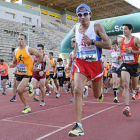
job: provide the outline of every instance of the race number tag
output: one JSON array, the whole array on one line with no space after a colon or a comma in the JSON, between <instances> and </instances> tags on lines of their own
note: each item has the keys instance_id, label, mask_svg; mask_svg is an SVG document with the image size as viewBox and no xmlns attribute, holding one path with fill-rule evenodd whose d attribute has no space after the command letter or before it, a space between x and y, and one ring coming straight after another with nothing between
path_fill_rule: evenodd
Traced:
<instances>
[{"instance_id":1,"label":"race number tag","mask_svg":"<svg viewBox=\"0 0 140 140\"><path fill-rule=\"evenodd\" d=\"M2 72L1 73L1 74L5 74L5 71L4 71Z\"/></svg>"},{"instance_id":2,"label":"race number tag","mask_svg":"<svg viewBox=\"0 0 140 140\"><path fill-rule=\"evenodd\" d=\"M64 73L66 74L66 78L68 78L68 73Z\"/></svg>"},{"instance_id":3,"label":"race number tag","mask_svg":"<svg viewBox=\"0 0 140 140\"><path fill-rule=\"evenodd\" d=\"M123 53L123 58L125 63L135 62L134 61L134 54L130 53Z\"/></svg>"},{"instance_id":4,"label":"race number tag","mask_svg":"<svg viewBox=\"0 0 140 140\"><path fill-rule=\"evenodd\" d=\"M58 74L58 77L63 77L63 73L64 72L60 71L56 74Z\"/></svg>"},{"instance_id":5,"label":"race number tag","mask_svg":"<svg viewBox=\"0 0 140 140\"><path fill-rule=\"evenodd\" d=\"M81 51L80 54L81 58L85 60L86 61L93 62L91 61L96 61L97 55L96 50L88 50L86 51Z\"/></svg>"},{"instance_id":6,"label":"race number tag","mask_svg":"<svg viewBox=\"0 0 140 140\"><path fill-rule=\"evenodd\" d=\"M41 71L42 63L39 63L38 68L37 66L37 71Z\"/></svg>"},{"instance_id":7,"label":"race number tag","mask_svg":"<svg viewBox=\"0 0 140 140\"><path fill-rule=\"evenodd\" d=\"M27 71L26 64L18 64L17 67L18 72L21 73L27 73Z\"/></svg>"},{"instance_id":8,"label":"race number tag","mask_svg":"<svg viewBox=\"0 0 140 140\"><path fill-rule=\"evenodd\" d=\"M53 73L53 67L50 67L52 68L48 71L51 73Z\"/></svg>"},{"instance_id":9,"label":"race number tag","mask_svg":"<svg viewBox=\"0 0 140 140\"><path fill-rule=\"evenodd\" d=\"M113 63L119 63L118 59L117 61L117 56L113 56L112 59Z\"/></svg>"}]
</instances>

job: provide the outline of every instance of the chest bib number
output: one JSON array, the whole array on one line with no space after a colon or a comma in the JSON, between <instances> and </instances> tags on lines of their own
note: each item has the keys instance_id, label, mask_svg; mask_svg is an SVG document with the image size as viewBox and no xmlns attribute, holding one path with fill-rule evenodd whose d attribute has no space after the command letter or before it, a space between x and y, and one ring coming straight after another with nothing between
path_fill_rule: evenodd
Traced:
<instances>
[{"instance_id":1,"label":"chest bib number","mask_svg":"<svg viewBox=\"0 0 140 140\"><path fill-rule=\"evenodd\" d=\"M117 61L117 56L114 56L112 57L113 63L119 63L118 59Z\"/></svg>"},{"instance_id":2,"label":"chest bib number","mask_svg":"<svg viewBox=\"0 0 140 140\"><path fill-rule=\"evenodd\" d=\"M1 74L5 74L5 71L4 71L2 72L1 73Z\"/></svg>"},{"instance_id":3,"label":"chest bib number","mask_svg":"<svg viewBox=\"0 0 140 140\"><path fill-rule=\"evenodd\" d=\"M41 71L42 64L40 62L37 68L37 71Z\"/></svg>"},{"instance_id":4,"label":"chest bib number","mask_svg":"<svg viewBox=\"0 0 140 140\"><path fill-rule=\"evenodd\" d=\"M86 61L90 61L88 62L95 61L96 61L97 55L96 50L90 50L86 51L81 51L80 54L81 58L85 60Z\"/></svg>"},{"instance_id":5,"label":"chest bib number","mask_svg":"<svg viewBox=\"0 0 140 140\"><path fill-rule=\"evenodd\" d=\"M123 53L123 58L125 63L135 62L134 61L134 54L130 53Z\"/></svg>"},{"instance_id":6,"label":"chest bib number","mask_svg":"<svg viewBox=\"0 0 140 140\"><path fill-rule=\"evenodd\" d=\"M18 72L21 73L27 73L27 71L26 64L18 64L17 67Z\"/></svg>"},{"instance_id":7,"label":"chest bib number","mask_svg":"<svg viewBox=\"0 0 140 140\"><path fill-rule=\"evenodd\" d=\"M52 68L48 71L51 73L55 73L53 71L53 67L50 67Z\"/></svg>"},{"instance_id":8,"label":"chest bib number","mask_svg":"<svg viewBox=\"0 0 140 140\"><path fill-rule=\"evenodd\" d=\"M58 74L58 77L63 77L63 73L64 72L60 71L56 74Z\"/></svg>"}]
</instances>

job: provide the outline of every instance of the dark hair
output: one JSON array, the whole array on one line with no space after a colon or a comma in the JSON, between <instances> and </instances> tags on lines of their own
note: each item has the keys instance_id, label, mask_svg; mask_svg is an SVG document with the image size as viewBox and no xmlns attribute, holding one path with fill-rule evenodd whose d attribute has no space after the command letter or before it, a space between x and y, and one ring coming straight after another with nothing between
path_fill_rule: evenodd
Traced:
<instances>
[{"instance_id":1,"label":"dark hair","mask_svg":"<svg viewBox=\"0 0 140 140\"><path fill-rule=\"evenodd\" d=\"M127 26L130 31L132 29L133 31L133 26L130 24L123 24L123 26Z\"/></svg>"},{"instance_id":2,"label":"dark hair","mask_svg":"<svg viewBox=\"0 0 140 140\"><path fill-rule=\"evenodd\" d=\"M27 40L27 36L24 34L19 34L19 36L24 36L24 39Z\"/></svg>"},{"instance_id":3,"label":"dark hair","mask_svg":"<svg viewBox=\"0 0 140 140\"><path fill-rule=\"evenodd\" d=\"M53 52L49 52L49 55L50 53L53 57Z\"/></svg>"},{"instance_id":4,"label":"dark hair","mask_svg":"<svg viewBox=\"0 0 140 140\"><path fill-rule=\"evenodd\" d=\"M2 59L0 59L0 62L4 62L4 60Z\"/></svg>"},{"instance_id":5,"label":"dark hair","mask_svg":"<svg viewBox=\"0 0 140 140\"><path fill-rule=\"evenodd\" d=\"M114 44L118 45L117 39L116 41L115 39L112 43L112 45L116 45Z\"/></svg>"},{"instance_id":6,"label":"dark hair","mask_svg":"<svg viewBox=\"0 0 140 140\"><path fill-rule=\"evenodd\" d=\"M38 44L37 47L41 47L42 49L43 51L44 49L44 45L40 44Z\"/></svg>"},{"instance_id":7,"label":"dark hair","mask_svg":"<svg viewBox=\"0 0 140 140\"><path fill-rule=\"evenodd\" d=\"M104 56L105 58L105 55L101 55Z\"/></svg>"},{"instance_id":8,"label":"dark hair","mask_svg":"<svg viewBox=\"0 0 140 140\"><path fill-rule=\"evenodd\" d=\"M76 37L75 36L75 35L71 37L71 39Z\"/></svg>"},{"instance_id":9,"label":"dark hair","mask_svg":"<svg viewBox=\"0 0 140 140\"><path fill-rule=\"evenodd\" d=\"M63 60L62 58L58 58L57 61L58 62L64 61Z\"/></svg>"}]
</instances>

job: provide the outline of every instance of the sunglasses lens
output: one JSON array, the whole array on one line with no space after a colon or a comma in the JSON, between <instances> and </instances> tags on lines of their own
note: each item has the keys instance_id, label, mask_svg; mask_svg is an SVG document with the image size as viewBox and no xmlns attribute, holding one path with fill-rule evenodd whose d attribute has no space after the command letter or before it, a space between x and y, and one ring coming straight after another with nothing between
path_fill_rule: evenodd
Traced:
<instances>
[{"instance_id":1,"label":"sunglasses lens","mask_svg":"<svg viewBox=\"0 0 140 140\"><path fill-rule=\"evenodd\" d=\"M80 13L77 15L80 17L82 17L82 14Z\"/></svg>"},{"instance_id":2,"label":"sunglasses lens","mask_svg":"<svg viewBox=\"0 0 140 140\"><path fill-rule=\"evenodd\" d=\"M88 14L89 13L84 13L84 16L87 16Z\"/></svg>"}]
</instances>

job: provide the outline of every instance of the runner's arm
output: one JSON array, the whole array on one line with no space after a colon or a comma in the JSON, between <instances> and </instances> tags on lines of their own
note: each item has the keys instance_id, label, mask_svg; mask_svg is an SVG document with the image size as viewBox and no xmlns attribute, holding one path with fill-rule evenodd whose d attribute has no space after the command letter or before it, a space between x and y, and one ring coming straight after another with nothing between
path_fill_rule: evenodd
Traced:
<instances>
[{"instance_id":1,"label":"runner's arm","mask_svg":"<svg viewBox=\"0 0 140 140\"><path fill-rule=\"evenodd\" d=\"M13 53L13 60L11 64L9 66L10 68L14 68L15 67L17 62L15 54L15 50Z\"/></svg>"},{"instance_id":2,"label":"runner's arm","mask_svg":"<svg viewBox=\"0 0 140 140\"><path fill-rule=\"evenodd\" d=\"M45 59L47 67L44 68L46 69L44 70L49 71L52 65L50 60L45 54Z\"/></svg>"},{"instance_id":3,"label":"runner's arm","mask_svg":"<svg viewBox=\"0 0 140 140\"><path fill-rule=\"evenodd\" d=\"M29 46L29 51L30 55L36 55L34 56L38 57L38 61L37 61L36 65L40 65L38 64L42 61L43 57L43 54L40 53L34 49L30 47Z\"/></svg>"}]
</instances>

